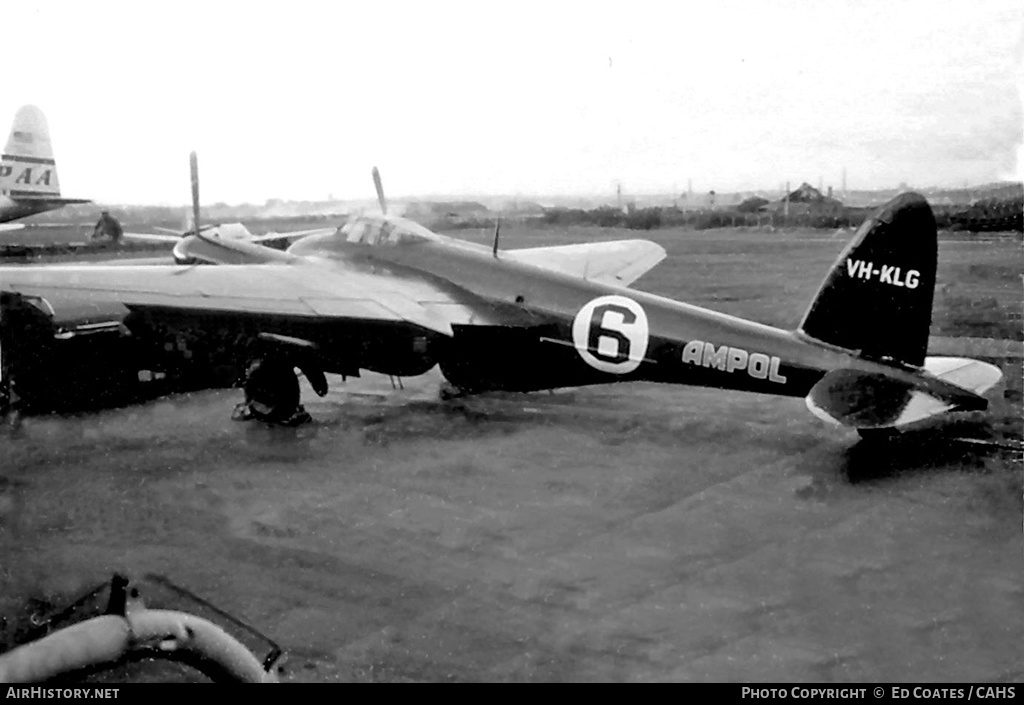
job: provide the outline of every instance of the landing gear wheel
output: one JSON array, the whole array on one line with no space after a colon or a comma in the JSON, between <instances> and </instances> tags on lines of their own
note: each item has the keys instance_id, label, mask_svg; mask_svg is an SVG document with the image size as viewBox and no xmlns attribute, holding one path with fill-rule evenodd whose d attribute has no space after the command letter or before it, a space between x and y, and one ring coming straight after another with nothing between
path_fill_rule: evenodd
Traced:
<instances>
[{"instance_id":1,"label":"landing gear wheel","mask_svg":"<svg viewBox=\"0 0 1024 705\"><path fill-rule=\"evenodd\" d=\"M896 439L901 435L898 430L891 428L874 428L870 429L856 429L863 441L875 443L876 442L888 442Z\"/></svg>"},{"instance_id":2,"label":"landing gear wheel","mask_svg":"<svg viewBox=\"0 0 1024 705\"><path fill-rule=\"evenodd\" d=\"M312 419L300 403L300 392L298 379L292 366L286 362L271 358L260 358L253 361L248 367L244 384L245 401L236 406L232 414L233 419L243 421L253 419L281 425L296 426Z\"/></svg>"}]
</instances>

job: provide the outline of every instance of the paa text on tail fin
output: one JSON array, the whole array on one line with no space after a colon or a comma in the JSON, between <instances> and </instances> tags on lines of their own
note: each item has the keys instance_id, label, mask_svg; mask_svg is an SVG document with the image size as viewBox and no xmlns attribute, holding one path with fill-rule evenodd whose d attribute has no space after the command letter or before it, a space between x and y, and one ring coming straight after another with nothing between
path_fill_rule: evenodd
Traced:
<instances>
[{"instance_id":1,"label":"paa text on tail fin","mask_svg":"<svg viewBox=\"0 0 1024 705\"><path fill-rule=\"evenodd\" d=\"M11 198L60 197L60 188L46 118L40 109L30 104L20 108L17 112L0 161L0 189Z\"/></svg>"}]
</instances>

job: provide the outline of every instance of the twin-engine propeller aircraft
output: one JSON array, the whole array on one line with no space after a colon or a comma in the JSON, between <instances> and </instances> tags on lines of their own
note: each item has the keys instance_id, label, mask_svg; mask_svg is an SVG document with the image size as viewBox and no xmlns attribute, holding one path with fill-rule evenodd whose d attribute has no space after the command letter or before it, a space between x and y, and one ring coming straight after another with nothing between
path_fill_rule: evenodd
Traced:
<instances>
[{"instance_id":1,"label":"twin-engine propeller aircraft","mask_svg":"<svg viewBox=\"0 0 1024 705\"><path fill-rule=\"evenodd\" d=\"M401 377L423 374L436 365L455 389L465 394L496 390L526 391L637 380L694 385L805 398L808 408L818 417L868 433L893 429L948 411L986 409L983 393L1002 377L999 368L976 360L926 356L937 261L937 227L930 207L922 196L910 192L895 198L864 223L833 267L796 331L779 329L628 288L632 282L664 258L665 250L653 242L634 240L511 250L487 247L439 235L414 222L388 214L378 172L373 170L381 214L353 217L338 231L305 237L283 252L242 241L212 238L200 228L182 240L182 253L193 260L232 266L28 266L0 268L0 291L27 297L74 296L90 301L119 302L128 312L121 324L136 341L148 340L160 348L167 336L189 335L196 349L224 348L238 367L248 368L244 400L234 417L292 424L308 417L301 408L296 368L302 371L318 395L328 392L326 373L357 376L362 369ZM192 153L193 205L198 225L198 178Z\"/></svg>"},{"instance_id":2,"label":"twin-engine propeller aircraft","mask_svg":"<svg viewBox=\"0 0 1024 705\"><path fill-rule=\"evenodd\" d=\"M69 199L61 197L55 162L46 119L42 111L34 105L24 105L17 112L4 151L0 158L0 224L71 204L90 203L89 199ZM0 231L21 228L21 224L0 227Z\"/></svg>"}]
</instances>

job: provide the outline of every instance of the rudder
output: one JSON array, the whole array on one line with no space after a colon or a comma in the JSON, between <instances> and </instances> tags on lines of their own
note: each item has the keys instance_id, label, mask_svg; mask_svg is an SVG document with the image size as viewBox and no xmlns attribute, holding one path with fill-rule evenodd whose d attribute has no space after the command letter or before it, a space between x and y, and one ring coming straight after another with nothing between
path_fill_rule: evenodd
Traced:
<instances>
[{"instance_id":1,"label":"rudder","mask_svg":"<svg viewBox=\"0 0 1024 705\"><path fill-rule=\"evenodd\" d=\"M0 192L12 197L59 197L60 190L46 118L40 109L31 105L24 105L17 112L0 161Z\"/></svg>"},{"instance_id":2,"label":"rudder","mask_svg":"<svg viewBox=\"0 0 1024 705\"><path fill-rule=\"evenodd\" d=\"M860 227L852 241L838 258L804 317L798 331L818 341L855 351L867 359L900 362L920 367L924 364L930 328L937 259L937 227L932 210L923 196L915 193L904 193L884 205Z\"/></svg>"}]
</instances>

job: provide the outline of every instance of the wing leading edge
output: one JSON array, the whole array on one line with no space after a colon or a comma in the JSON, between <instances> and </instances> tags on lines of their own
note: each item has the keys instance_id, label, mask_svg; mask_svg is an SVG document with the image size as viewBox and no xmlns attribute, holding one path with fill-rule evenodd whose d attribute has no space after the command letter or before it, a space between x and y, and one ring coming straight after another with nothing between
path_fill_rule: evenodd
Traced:
<instances>
[{"instance_id":1,"label":"wing leading edge","mask_svg":"<svg viewBox=\"0 0 1024 705\"><path fill-rule=\"evenodd\" d=\"M244 264L229 267L103 266L96 265L0 267L0 290L43 297L59 294L73 295L82 299L115 300L127 306L161 307L175 310L228 312L237 314L297 316L410 323L447 336L452 336L452 312L465 305L424 282L411 280L398 280L357 272L340 272L314 265Z\"/></svg>"}]
</instances>

